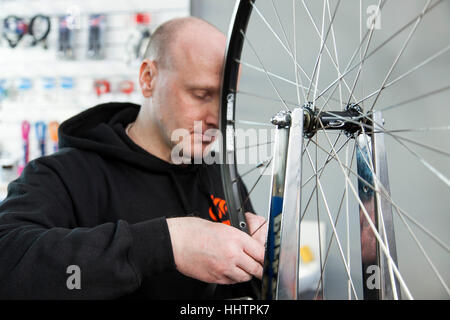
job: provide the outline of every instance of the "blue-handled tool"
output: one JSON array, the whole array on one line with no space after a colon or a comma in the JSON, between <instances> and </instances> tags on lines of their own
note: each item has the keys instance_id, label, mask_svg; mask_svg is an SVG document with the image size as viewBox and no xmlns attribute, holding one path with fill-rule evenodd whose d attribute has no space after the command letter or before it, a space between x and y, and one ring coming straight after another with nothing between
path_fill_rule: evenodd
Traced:
<instances>
[{"instance_id":1,"label":"blue-handled tool","mask_svg":"<svg viewBox=\"0 0 450 320\"><path fill-rule=\"evenodd\" d=\"M46 137L47 125L42 121L38 121L35 125L36 134L38 141L41 154L41 156L44 156L46 152L45 153L46 143Z\"/></svg>"}]
</instances>

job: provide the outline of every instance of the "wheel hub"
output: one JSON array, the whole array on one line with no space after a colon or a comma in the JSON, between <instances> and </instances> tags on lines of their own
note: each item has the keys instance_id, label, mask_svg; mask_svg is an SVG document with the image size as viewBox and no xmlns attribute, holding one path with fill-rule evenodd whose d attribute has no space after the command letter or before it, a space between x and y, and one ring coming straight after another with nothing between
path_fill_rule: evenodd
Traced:
<instances>
[{"instance_id":1,"label":"wheel hub","mask_svg":"<svg viewBox=\"0 0 450 320\"><path fill-rule=\"evenodd\" d=\"M335 111L320 112L320 109L313 106L312 102L309 102L303 106L304 120L303 126L304 135L307 139L313 137L317 131L325 129L328 130L342 130L347 136L352 136L358 133L364 127L370 127L372 126L370 118L366 115L364 115L362 108L356 104L350 104L346 106L345 110ZM275 114L271 119L271 123L275 125L279 128L288 128L291 124L291 112L283 110Z\"/></svg>"}]
</instances>

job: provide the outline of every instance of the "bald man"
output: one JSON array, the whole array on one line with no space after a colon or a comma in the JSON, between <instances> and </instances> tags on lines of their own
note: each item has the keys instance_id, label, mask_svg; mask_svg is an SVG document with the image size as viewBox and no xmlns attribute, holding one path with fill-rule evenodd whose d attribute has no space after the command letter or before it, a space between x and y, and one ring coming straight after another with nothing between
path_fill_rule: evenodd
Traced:
<instances>
[{"instance_id":1,"label":"bald man","mask_svg":"<svg viewBox=\"0 0 450 320\"><path fill-rule=\"evenodd\" d=\"M139 82L143 98L141 106L128 103L108 103L91 108L64 122L59 129L59 152L30 161L19 178L9 184L7 197L0 205L0 298L25 299L100 299L130 298L171 299L233 298L245 296L257 297L264 255L264 227L252 236L231 227L223 192L218 165L184 161L208 154L212 138L208 132L218 128L220 82L226 41L225 36L210 24L195 18L180 18L163 23L154 33L139 71ZM246 215L251 233L265 220L253 214L251 204L247 202ZM173 149L183 145L183 164L176 164ZM242 196L247 194L246 186L240 185Z\"/></svg>"}]
</instances>

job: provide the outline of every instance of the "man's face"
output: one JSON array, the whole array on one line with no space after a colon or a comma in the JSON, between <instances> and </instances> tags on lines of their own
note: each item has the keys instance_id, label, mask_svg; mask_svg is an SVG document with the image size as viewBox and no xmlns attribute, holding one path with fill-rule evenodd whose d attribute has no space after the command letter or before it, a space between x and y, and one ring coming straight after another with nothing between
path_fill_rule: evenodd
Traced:
<instances>
[{"instance_id":1,"label":"man's face","mask_svg":"<svg viewBox=\"0 0 450 320\"><path fill-rule=\"evenodd\" d=\"M172 49L173 55L168 68L158 68L158 73L153 94L153 102L156 108L159 129L163 139L170 149L182 141L183 145L189 142L192 156L200 157L211 142L211 136L206 131L210 129L217 129L219 118L219 105L220 85L224 51L225 51L225 37L219 33L213 36L209 34L198 34L202 31L198 31L182 39L178 38ZM183 129L190 134L182 138L174 136L177 140L171 142L172 134L177 129Z\"/></svg>"}]
</instances>

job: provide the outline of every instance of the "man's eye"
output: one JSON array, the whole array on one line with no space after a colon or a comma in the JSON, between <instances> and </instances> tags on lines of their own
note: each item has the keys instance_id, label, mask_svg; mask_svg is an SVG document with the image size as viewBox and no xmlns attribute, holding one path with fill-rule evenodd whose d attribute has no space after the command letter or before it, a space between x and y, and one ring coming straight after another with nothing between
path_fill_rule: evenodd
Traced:
<instances>
[{"instance_id":1,"label":"man's eye","mask_svg":"<svg viewBox=\"0 0 450 320\"><path fill-rule=\"evenodd\" d=\"M194 91L193 94L196 98L201 99L206 99L208 96L208 92L204 91Z\"/></svg>"}]
</instances>

